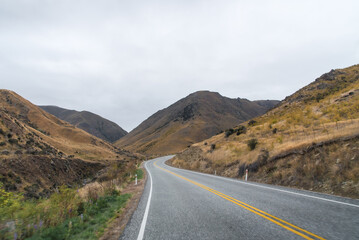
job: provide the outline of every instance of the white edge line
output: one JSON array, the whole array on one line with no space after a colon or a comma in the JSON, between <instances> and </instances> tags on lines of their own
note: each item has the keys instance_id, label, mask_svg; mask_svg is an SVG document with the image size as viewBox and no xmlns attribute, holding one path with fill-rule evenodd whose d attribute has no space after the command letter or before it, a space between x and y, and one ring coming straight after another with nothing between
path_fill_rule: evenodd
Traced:
<instances>
[{"instance_id":1,"label":"white edge line","mask_svg":"<svg viewBox=\"0 0 359 240\"><path fill-rule=\"evenodd\" d=\"M146 207L143 219L141 225L138 237L137 236L137 240L142 240L143 238L146 225L148 216L149 209L152 195L152 177L150 172L148 168L147 170L147 163L149 162L146 162L145 167L148 173L149 173L150 179L150 191Z\"/></svg>"},{"instance_id":2,"label":"white edge line","mask_svg":"<svg viewBox=\"0 0 359 240\"><path fill-rule=\"evenodd\" d=\"M300 193L293 192L285 190L268 187L255 184L227 178L226 177L214 176L210 174L201 173L185 169L176 168L168 165L166 164L163 165L173 168L177 170L184 171L200 175L208 176L213 178L217 178L225 180L242 184L244 184L258 187L268 189L292 194L321 200L331 202L349 206L355 207L359 208L359 205L352 204L338 201L324 198L308 195Z\"/></svg>"}]
</instances>

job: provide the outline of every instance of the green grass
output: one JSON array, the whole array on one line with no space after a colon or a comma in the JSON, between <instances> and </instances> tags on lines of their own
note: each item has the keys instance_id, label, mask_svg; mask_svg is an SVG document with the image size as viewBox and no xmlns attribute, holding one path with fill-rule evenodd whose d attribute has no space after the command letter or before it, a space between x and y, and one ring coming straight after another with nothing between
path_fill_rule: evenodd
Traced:
<instances>
[{"instance_id":1,"label":"green grass","mask_svg":"<svg viewBox=\"0 0 359 240\"><path fill-rule=\"evenodd\" d=\"M84 209L83 221L80 216L79 216L68 219L64 222L54 227L51 227L44 229L40 232L35 233L32 237L26 239L36 240L51 239L55 240L59 239L98 239L103 233L109 221L116 216L116 214L120 212L120 209L124 207L127 201L131 196L130 194L125 194L123 195L117 195L107 196L99 198L96 202L92 203L86 203Z\"/></svg>"},{"instance_id":2,"label":"green grass","mask_svg":"<svg viewBox=\"0 0 359 240\"><path fill-rule=\"evenodd\" d=\"M140 179L142 179L144 175L144 174L142 169L136 169L137 178Z\"/></svg>"}]
</instances>

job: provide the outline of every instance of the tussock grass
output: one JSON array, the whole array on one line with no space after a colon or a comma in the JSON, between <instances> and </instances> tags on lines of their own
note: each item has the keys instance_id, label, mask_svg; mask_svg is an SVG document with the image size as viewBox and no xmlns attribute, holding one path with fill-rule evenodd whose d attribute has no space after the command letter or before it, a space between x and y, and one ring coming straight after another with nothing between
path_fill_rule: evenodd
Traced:
<instances>
[{"instance_id":1,"label":"tussock grass","mask_svg":"<svg viewBox=\"0 0 359 240\"><path fill-rule=\"evenodd\" d=\"M332 147L318 147L328 152L318 151L315 156L326 156L332 160L338 157L349 167L338 166L331 162L325 163L330 166L329 170L323 162L310 161L309 157L311 153L305 151L315 144L332 141L334 145L339 146L346 143L343 139L359 135L359 64L346 69L336 70L325 74L314 82L286 98L281 104L264 115L234 128L234 132L241 128L246 127L246 132L239 135L223 133L199 143L193 144L191 148L181 153L171 162L175 165L211 173L215 171L219 174L232 177L240 177L244 167L253 169L256 180L302 187L309 189L316 186L317 190L324 189L330 189L339 194L350 196L359 196L359 185L357 190L340 191L341 182L353 181L349 185L355 190L359 180L357 172L357 165L351 162L356 157ZM263 157L268 159L298 151L303 152L303 158L295 158L295 160L284 160L277 163L266 163ZM325 178L330 179L338 173L342 173L341 177L330 183L330 187L324 187ZM256 139L258 143L253 150L249 148L247 143L252 139ZM210 148L210 144L216 144L216 149L212 152ZM349 153L354 152L356 147L348 148ZM339 152L345 157L336 156L335 150ZM289 183L281 180L292 178ZM312 175L303 174L308 170ZM329 171L334 175L325 175ZM207 161L207 165L200 163ZM335 185L339 187L332 188Z\"/></svg>"}]
</instances>

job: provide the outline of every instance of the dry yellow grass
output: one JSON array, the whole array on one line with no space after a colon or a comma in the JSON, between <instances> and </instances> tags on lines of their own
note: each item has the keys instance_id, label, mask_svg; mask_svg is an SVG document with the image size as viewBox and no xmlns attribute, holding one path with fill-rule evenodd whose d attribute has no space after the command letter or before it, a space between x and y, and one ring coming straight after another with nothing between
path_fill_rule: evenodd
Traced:
<instances>
[{"instance_id":1,"label":"dry yellow grass","mask_svg":"<svg viewBox=\"0 0 359 240\"><path fill-rule=\"evenodd\" d=\"M86 160L92 160L96 161L101 160L114 160L119 158L121 154L116 153L116 149L108 143L100 139L95 137L80 129L76 128L68 123L59 119L39 108L17 94L13 92L5 90L1 90L0 95L0 106L2 113L2 119L6 118L9 126L14 125L8 129L3 122L0 127L7 132L15 131L15 127L19 129L17 134L13 133L15 137L25 140L25 137L20 135L25 135L30 133L34 133L40 137L42 141L46 143L68 155L73 155L76 157ZM15 146L9 145L5 149L13 148Z\"/></svg>"},{"instance_id":2,"label":"dry yellow grass","mask_svg":"<svg viewBox=\"0 0 359 240\"><path fill-rule=\"evenodd\" d=\"M204 153L204 157L215 163L222 164L227 164L240 159L242 163L249 163L256 160L261 149L268 149L272 157L283 152L312 145L314 143L323 142L332 139L340 138L353 135L359 135L359 119L352 119L354 120L341 121L334 123L326 123L313 128L309 128L299 127L294 129L284 130L275 134L271 131L267 132L254 129L249 130L246 135L232 136L227 139L222 135L217 136L213 139L211 139L192 145L195 147L199 147ZM256 138L259 142L255 150L251 151L250 150L247 145L247 141L252 138ZM210 151L211 144L216 144L216 147L214 151ZM203 145L206 141L207 145Z\"/></svg>"},{"instance_id":3,"label":"dry yellow grass","mask_svg":"<svg viewBox=\"0 0 359 240\"><path fill-rule=\"evenodd\" d=\"M314 82L286 98L279 106L260 117L256 118L254 124L243 123L247 131L239 135L235 134L240 127L234 127L232 132L223 133L201 142L197 143L177 156L173 163L180 166L211 173L215 171L223 175L235 177L241 176L244 166L248 167L252 165L253 171L257 173L256 180L286 184L307 188L316 188L320 190L327 183L323 176L330 178L342 172L341 178L329 184L335 185L335 192L349 196L359 196L359 174L356 162L356 140L347 143L342 139L359 136L359 64L348 68L332 71L322 76ZM259 163L261 156L267 159L277 159L276 156L285 156L276 163ZM324 147L312 156L313 152L305 151L316 144ZM252 139L256 139L258 143L252 151L247 143ZM287 153L292 153L302 152L296 157L288 157ZM284 175L288 179L297 179L290 182L281 182ZM304 176L304 171L314 172L312 176ZM349 153L338 149L342 144ZM319 144L331 142L332 148L328 144L322 145ZM334 162L336 158L340 159L339 163ZM313 161L308 158L319 158ZM339 189L348 188L344 192ZM327 171L333 175L328 176ZM329 165L332 169L326 169ZM326 189L332 189L330 185ZM343 156L337 155L336 151ZM323 160L327 156L327 160Z\"/></svg>"}]
</instances>

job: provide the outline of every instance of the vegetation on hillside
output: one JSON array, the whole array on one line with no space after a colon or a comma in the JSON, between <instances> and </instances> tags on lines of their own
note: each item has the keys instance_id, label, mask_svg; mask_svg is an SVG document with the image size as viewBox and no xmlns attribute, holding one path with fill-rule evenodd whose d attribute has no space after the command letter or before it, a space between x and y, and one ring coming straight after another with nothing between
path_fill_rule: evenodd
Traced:
<instances>
[{"instance_id":1,"label":"vegetation on hillside","mask_svg":"<svg viewBox=\"0 0 359 240\"><path fill-rule=\"evenodd\" d=\"M7 90L0 90L0 180L7 191L18 191L23 192L26 198L32 198L47 197L58 187L62 185L72 186L78 184L91 181L101 169L105 168L112 162L117 162L126 165L128 161L137 161L140 156L113 146L108 143L89 134L47 113L15 93Z\"/></svg>"},{"instance_id":2,"label":"vegetation on hillside","mask_svg":"<svg viewBox=\"0 0 359 240\"><path fill-rule=\"evenodd\" d=\"M36 239L96 239L101 235L109 220L118 215L120 209L131 195L120 195L121 188L130 182L136 172L141 173L136 167L140 156L118 148L67 123L42 110L13 92L6 90L0 90L0 239L23 239L27 238Z\"/></svg>"},{"instance_id":3,"label":"vegetation on hillside","mask_svg":"<svg viewBox=\"0 0 359 240\"><path fill-rule=\"evenodd\" d=\"M245 169L249 169L250 179L260 181L300 187L303 188L335 193L347 196L359 196L359 176L358 167L359 155L356 151L356 142L355 137L359 135L359 64L345 69L335 70L323 75L315 81L284 100L281 104L264 115L211 138L197 144L179 154L172 164L186 168L199 170L211 173L215 171L222 175L242 178ZM280 165L281 159L286 162L294 155L302 156L301 160L291 161L286 165ZM350 146L347 153L341 151L346 145ZM215 150L209 147L215 143ZM336 152L340 152L343 156L339 156ZM294 171L305 173L300 175ZM316 152L313 158L312 151ZM282 179L291 179L286 182ZM232 134L236 132L241 134ZM245 127L246 131L242 131Z\"/></svg>"},{"instance_id":4,"label":"vegetation on hillside","mask_svg":"<svg viewBox=\"0 0 359 240\"><path fill-rule=\"evenodd\" d=\"M208 138L219 132L220 130L228 128L262 114L280 102L275 100L257 101L250 101L246 99L231 99L222 96L218 93L206 91L198 91L178 101L167 108L157 112L142 123L135 129L114 144L129 150L149 154L157 154L161 155L177 153L194 143Z\"/></svg>"},{"instance_id":5,"label":"vegetation on hillside","mask_svg":"<svg viewBox=\"0 0 359 240\"><path fill-rule=\"evenodd\" d=\"M124 169L114 163L109 169L98 178L97 182L88 185L84 188L79 189L62 186L57 189L57 191L48 197L37 199L25 199L21 193L10 192L5 190L4 186L0 182L0 233L1 239L98 239L103 233L109 221L120 214L120 210L131 196L130 194L120 195L121 187L133 181L133 175L143 173L133 164Z\"/></svg>"}]
</instances>

